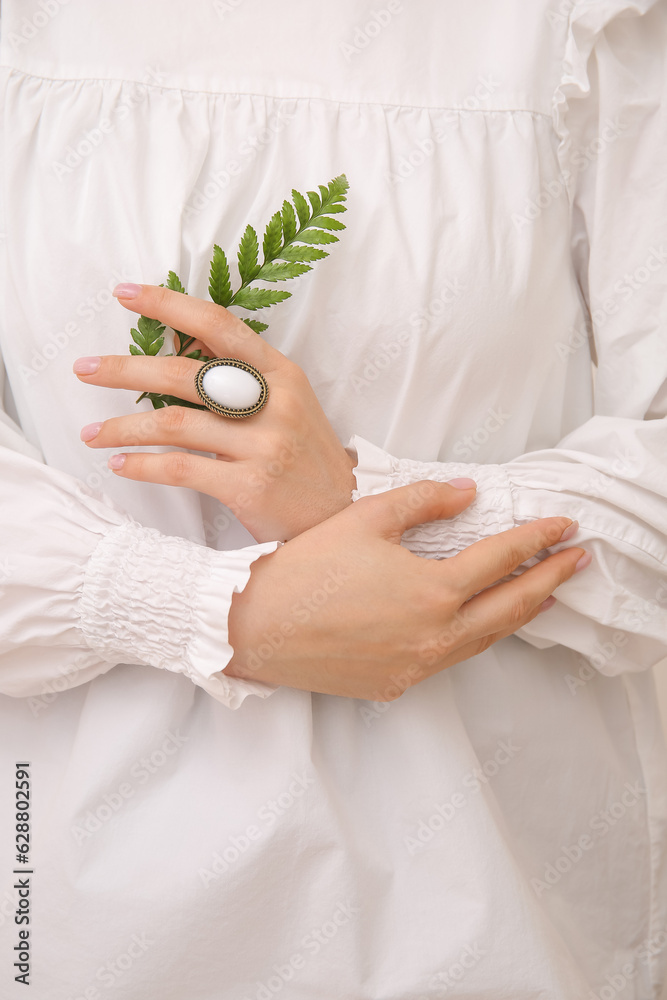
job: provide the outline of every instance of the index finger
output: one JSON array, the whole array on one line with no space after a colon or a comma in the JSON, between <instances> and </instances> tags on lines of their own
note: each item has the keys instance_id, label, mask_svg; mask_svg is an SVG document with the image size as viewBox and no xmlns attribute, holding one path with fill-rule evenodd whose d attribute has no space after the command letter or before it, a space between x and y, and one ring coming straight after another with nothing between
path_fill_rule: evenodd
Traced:
<instances>
[{"instance_id":1,"label":"index finger","mask_svg":"<svg viewBox=\"0 0 667 1000\"><path fill-rule=\"evenodd\" d=\"M521 564L542 550L559 542L566 529L573 523L571 519L564 517L543 518L480 540L472 544L461 552L447 559L444 564L454 586L462 591L465 599L494 584L509 574Z\"/></svg>"},{"instance_id":2,"label":"index finger","mask_svg":"<svg viewBox=\"0 0 667 1000\"><path fill-rule=\"evenodd\" d=\"M241 320L222 306L163 287L150 285L119 284L113 291L114 295L125 308L159 321L172 328L203 341L219 357L237 357L253 365L264 373L273 370L286 358L273 348Z\"/></svg>"}]
</instances>

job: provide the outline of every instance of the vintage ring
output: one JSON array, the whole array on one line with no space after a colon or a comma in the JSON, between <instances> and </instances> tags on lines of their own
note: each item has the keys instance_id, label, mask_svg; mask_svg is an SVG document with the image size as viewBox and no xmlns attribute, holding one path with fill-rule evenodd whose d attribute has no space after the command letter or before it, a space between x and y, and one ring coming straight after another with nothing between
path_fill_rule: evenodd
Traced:
<instances>
[{"instance_id":1,"label":"vintage ring","mask_svg":"<svg viewBox=\"0 0 667 1000\"><path fill-rule=\"evenodd\" d=\"M241 360L230 358L214 358L200 367L195 378L196 391L203 404L210 410L220 415L233 418L242 418L250 416L263 408L268 398L268 386L265 378L255 367Z\"/></svg>"}]
</instances>

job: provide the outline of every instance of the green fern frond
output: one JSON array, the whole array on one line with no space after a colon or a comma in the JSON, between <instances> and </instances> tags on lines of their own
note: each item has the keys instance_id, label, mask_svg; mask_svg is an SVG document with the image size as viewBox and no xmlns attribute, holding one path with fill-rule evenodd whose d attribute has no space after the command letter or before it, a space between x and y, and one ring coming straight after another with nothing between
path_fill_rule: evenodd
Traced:
<instances>
[{"instance_id":1,"label":"green fern frond","mask_svg":"<svg viewBox=\"0 0 667 1000\"><path fill-rule=\"evenodd\" d=\"M307 191L306 196L292 188L292 201L284 200L281 209L274 213L266 227L262 241L263 263L259 264L259 242L256 230L250 225L246 226L237 251L238 268L241 284L235 293L232 289L228 259L221 247L215 244L210 265L209 291L212 301L225 307L238 306L251 311L269 307L289 298L292 293L284 290L251 286L254 281L274 282L291 280L311 270L313 263L328 256L329 251L321 248L339 240L335 233L347 228L340 220L331 217L346 212L345 200L349 186L346 175L342 174L330 180L329 185L318 185L319 192ZM156 320L141 316L131 332L133 343L129 345L130 354L156 356L163 347L165 326ZM205 410L205 407L166 394L143 392L138 399L148 398L156 409L169 405L179 405ZM179 342L177 355L205 362L211 359L202 354L200 349L186 353L196 338L174 329ZM183 294L187 292L175 271L169 271L165 287ZM247 326L259 335L269 327L257 319L242 318Z\"/></svg>"},{"instance_id":2,"label":"green fern frond","mask_svg":"<svg viewBox=\"0 0 667 1000\"><path fill-rule=\"evenodd\" d=\"M307 196L311 204L313 212L313 215L315 215L321 210L322 204L321 200L319 196L316 192L312 191L307 191Z\"/></svg>"},{"instance_id":3,"label":"green fern frond","mask_svg":"<svg viewBox=\"0 0 667 1000\"><path fill-rule=\"evenodd\" d=\"M259 250L257 233L251 225L247 225L246 229L239 245L237 256L240 276L243 286L253 280L259 270L258 257Z\"/></svg>"},{"instance_id":4,"label":"green fern frond","mask_svg":"<svg viewBox=\"0 0 667 1000\"><path fill-rule=\"evenodd\" d=\"M328 256L327 252L315 247L309 246L292 245L281 249L277 256L280 259L296 262L310 262L322 259Z\"/></svg>"},{"instance_id":5,"label":"green fern frond","mask_svg":"<svg viewBox=\"0 0 667 1000\"><path fill-rule=\"evenodd\" d=\"M233 295L231 285L229 266L225 252L216 244L214 247L213 257L210 266L210 270L209 293L212 300L217 304L226 307L231 303Z\"/></svg>"},{"instance_id":6,"label":"green fern frond","mask_svg":"<svg viewBox=\"0 0 667 1000\"><path fill-rule=\"evenodd\" d=\"M290 202L285 199L282 209L282 216L283 238L285 243L289 243L294 237L297 231L297 221L294 208Z\"/></svg>"},{"instance_id":7,"label":"green fern frond","mask_svg":"<svg viewBox=\"0 0 667 1000\"><path fill-rule=\"evenodd\" d=\"M306 200L299 192L293 189L292 194L293 199L296 209L300 227L302 228L306 224L310 217L310 209Z\"/></svg>"},{"instance_id":8,"label":"green fern frond","mask_svg":"<svg viewBox=\"0 0 667 1000\"><path fill-rule=\"evenodd\" d=\"M291 296L290 292L279 290L246 287L238 291L235 296L234 304L253 311L261 308L265 308L283 301Z\"/></svg>"},{"instance_id":9,"label":"green fern frond","mask_svg":"<svg viewBox=\"0 0 667 1000\"><path fill-rule=\"evenodd\" d=\"M277 262L273 261L263 265L257 276L257 280L272 282L286 280L297 277L312 269L310 265L302 263L290 262Z\"/></svg>"},{"instance_id":10,"label":"green fern frond","mask_svg":"<svg viewBox=\"0 0 667 1000\"><path fill-rule=\"evenodd\" d=\"M243 321L246 325L252 329L255 333L260 334L269 328L267 324L255 319L244 318Z\"/></svg>"},{"instance_id":11,"label":"green fern frond","mask_svg":"<svg viewBox=\"0 0 667 1000\"><path fill-rule=\"evenodd\" d=\"M346 228L343 223L336 219L323 216L319 216L317 219L317 227L322 229L339 231Z\"/></svg>"},{"instance_id":12,"label":"green fern frond","mask_svg":"<svg viewBox=\"0 0 667 1000\"><path fill-rule=\"evenodd\" d=\"M299 234L297 239L310 244L326 244L336 242L338 241L338 237L324 230L314 229L308 229Z\"/></svg>"},{"instance_id":13,"label":"green fern frond","mask_svg":"<svg viewBox=\"0 0 667 1000\"><path fill-rule=\"evenodd\" d=\"M264 264L273 260L282 245L282 213L278 211L273 215L266 228L263 241Z\"/></svg>"},{"instance_id":14,"label":"green fern frond","mask_svg":"<svg viewBox=\"0 0 667 1000\"><path fill-rule=\"evenodd\" d=\"M166 283L166 287L173 290L187 295L186 291L179 278L174 271L169 271L168 275L168 279Z\"/></svg>"},{"instance_id":15,"label":"green fern frond","mask_svg":"<svg viewBox=\"0 0 667 1000\"><path fill-rule=\"evenodd\" d=\"M164 336L165 326L157 320L151 319L142 315L137 322L138 329L132 328L131 333L132 338L142 354L153 356L157 355L164 343Z\"/></svg>"}]
</instances>

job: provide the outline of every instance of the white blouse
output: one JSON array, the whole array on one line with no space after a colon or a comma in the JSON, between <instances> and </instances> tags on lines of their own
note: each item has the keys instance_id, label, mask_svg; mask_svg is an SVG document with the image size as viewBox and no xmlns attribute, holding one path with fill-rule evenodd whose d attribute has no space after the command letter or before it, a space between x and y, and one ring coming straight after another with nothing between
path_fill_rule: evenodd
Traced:
<instances>
[{"instance_id":1,"label":"white blouse","mask_svg":"<svg viewBox=\"0 0 667 1000\"><path fill-rule=\"evenodd\" d=\"M315 4L302 0L155 0L5 2L2 27L1 346L5 371L0 526L0 739L5 760L33 762L31 982L39 999L268 1000L274 996L400 1000L448 996L522 1000L645 999L659 995L667 958L665 755L650 668L667 654L667 259L664 89L667 11L655 0L496 0L494 5L425 0ZM222 505L192 491L121 480L78 437L82 424L135 410L133 393L80 384L70 370L78 355L127 352L132 317L110 295L119 280L158 283L174 268L192 294L206 297L212 243L233 249L248 222L261 227L293 189L310 189L344 171L350 181L346 230L330 254L269 315L268 341L304 368L335 430L357 457L357 497L423 478L474 477L477 499L460 517L411 529L403 543L422 556L444 558L481 538L545 515L576 517L593 564L557 589L558 604L512 636L384 704L327 696L230 678L226 619L233 593L244 588L252 563L279 543L258 544ZM16 890L6 863L0 917L1 976L13 990ZM1 795L2 843L14 843L13 793Z\"/></svg>"}]
</instances>

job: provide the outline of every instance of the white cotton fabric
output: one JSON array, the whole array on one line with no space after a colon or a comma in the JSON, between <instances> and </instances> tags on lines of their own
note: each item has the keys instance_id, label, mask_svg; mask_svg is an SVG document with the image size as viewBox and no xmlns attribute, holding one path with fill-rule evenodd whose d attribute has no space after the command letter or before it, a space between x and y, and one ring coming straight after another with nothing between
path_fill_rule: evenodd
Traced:
<instances>
[{"instance_id":1,"label":"white cotton fabric","mask_svg":"<svg viewBox=\"0 0 667 1000\"><path fill-rule=\"evenodd\" d=\"M228 677L221 672L234 655L225 630L233 593L244 588L254 559L275 549L279 543L265 543L223 553L137 524L106 498L95 497L85 485L57 471L35 470L35 460L14 452L3 444L3 548L7 561L7 582L2 605L3 626L1 644L3 693L19 696L35 694L61 673L75 683L84 683L131 655L134 662L182 673L233 709L251 692L265 698L276 687Z\"/></svg>"},{"instance_id":2,"label":"white cotton fabric","mask_svg":"<svg viewBox=\"0 0 667 1000\"><path fill-rule=\"evenodd\" d=\"M11 762L30 759L33 770L32 997L60 1000L120 996L134 1000L266 1000L275 996L401 1000L429 997L536 1000L646 1000L659 995L667 959L665 754L650 669L667 653L666 288L664 64L667 36L665 4L649 0L442 2L313 4L303 0L74 2L3 4L0 344L6 373L2 425L0 730L8 787L0 798L1 842L12 844ZM121 279L158 283L174 268L191 294L206 297L212 244L234 249L248 221L260 229L294 186L303 192L343 171L351 182L342 240L268 317L267 340L303 367L341 440L357 451L357 497L423 478L475 477L479 496L459 518L413 529L403 541L422 557L446 557L483 537L541 516L564 514L582 522L577 539L595 555L592 567L557 589L558 605L517 634L412 688L390 704L331 697L228 678L227 612L255 560L277 546L255 542L221 505L194 492L121 480L106 469L107 455L79 442L82 424L135 410L135 393L84 386L70 372L79 354L126 353L132 316L110 297ZM3 995L13 996L16 891L7 864L0 895Z\"/></svg>"}]
</instances>

